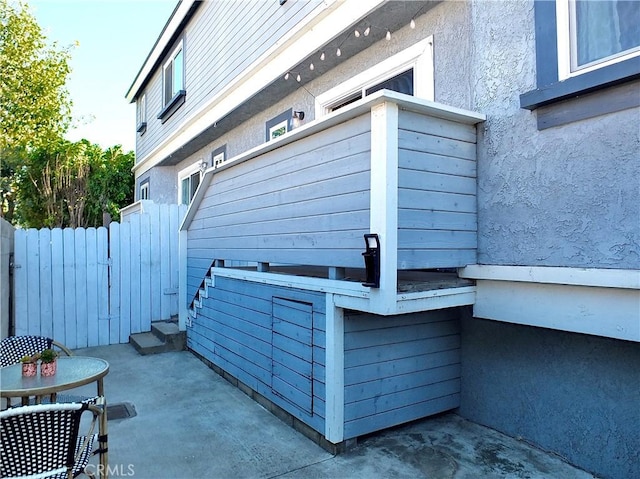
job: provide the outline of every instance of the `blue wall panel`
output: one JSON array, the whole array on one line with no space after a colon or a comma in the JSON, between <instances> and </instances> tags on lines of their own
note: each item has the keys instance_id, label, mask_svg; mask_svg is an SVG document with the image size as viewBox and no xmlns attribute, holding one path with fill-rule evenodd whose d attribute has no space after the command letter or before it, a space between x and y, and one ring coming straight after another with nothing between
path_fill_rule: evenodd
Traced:
<instances>
[{"instance_id":1,"label":"blue wall panel","mask_svg":"<svg viewBox=\"0 0 640 479\"><path fill-rule=\"evenodd\" d=\"M220 277L215 277L215 287L209 287L209 297L203 300L203 306L187 331L188 346L201 355L317 431L324 432L325 328L325 294L283 288Z\"/></svg>"},{"instance_id":2,"label":"blue wall panel","mask_svg":"<svg viewBox=\"0 0 640 479\"><path fill-rule=\"evenodd\" d=\"M460 389L460 329L458 309L444 310L390 317L385 317L351 312L345 313L345 426L345 439L354 437L455 408L459 405Z\"/></svg>"}]
</instances>

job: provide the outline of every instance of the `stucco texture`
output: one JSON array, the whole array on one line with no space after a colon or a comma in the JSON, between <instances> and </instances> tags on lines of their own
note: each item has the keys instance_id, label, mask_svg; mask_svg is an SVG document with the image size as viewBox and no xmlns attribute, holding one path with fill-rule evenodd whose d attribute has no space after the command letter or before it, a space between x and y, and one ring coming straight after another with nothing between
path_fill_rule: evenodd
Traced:
<instances>
[{"instance_id":1,"label":"stucco texture","mask_svg":"<svg viewBox=\"0 0 640 479\"><path fill-rule=\"evenodd\" d=\"M496 264L636 269L640 267L640 116L638 109L630 109L540 131L536 128L536 113L519 108L519 95L535 88L535 48L533 2L512 0L507 2L475 1L472 6L473 44L473 103L470 107L487 115L487 120L480 132L478 158L479 264ZM495 22L499 17L508 18L509 22Z\"/></svg>"},{"instance_id":2,"label":"stucco texture","mask_svg":"<svg viewBox=\"0 0 640 479\"><path fill-rule=\"evenodd\" d=\"M612 478L640 478L640 436L637 429L640 424L640 349L636 343L585 335L477 319L468 316L462 320L462 385L460 415L518 438L522 438L547 450L555 451L570 462L601 477Z\"/></svg>"}]
</instances>

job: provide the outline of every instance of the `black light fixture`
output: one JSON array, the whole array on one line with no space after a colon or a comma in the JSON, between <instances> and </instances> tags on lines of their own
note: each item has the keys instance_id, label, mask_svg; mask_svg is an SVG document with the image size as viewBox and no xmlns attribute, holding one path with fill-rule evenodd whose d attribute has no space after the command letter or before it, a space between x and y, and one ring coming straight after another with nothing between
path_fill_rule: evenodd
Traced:
<instances>
[{"instance_id":1,"label":"black light fixture","mask_svg":"<svg viewBox=\"0 0 640 479\"><path fill-rule=\"evenodd\" d=\"M366 276L366 281L361 285L373 288L380 288L380 242L377 234L364 234L364 238L366 246L366 251L362 253L365 262Z\"/></svg>"},{"instance_id":2,"label":"black light fixture","mask_svg":"<svg viewBox=\"0 0 640 479\"><path fill-rule=\"evenodd\" d=\"M305 115L304 111L293 111L292 116L293 119L302 120L304 120Z\"/></svg>"}]
</instances>

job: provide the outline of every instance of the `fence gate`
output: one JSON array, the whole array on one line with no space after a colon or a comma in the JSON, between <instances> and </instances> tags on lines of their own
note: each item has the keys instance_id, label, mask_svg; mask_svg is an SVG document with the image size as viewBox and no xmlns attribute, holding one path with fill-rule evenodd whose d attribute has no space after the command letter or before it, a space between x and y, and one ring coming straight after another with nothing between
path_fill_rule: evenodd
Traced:
<instances>
[{"instance_id":1,"label":"fence gate","mask_svg":"<svg viewBox=\"0 0 640 479\"><path fill-rule=\"evenodd\" d=\"M153 205L147 212L128 215L123 223L111 223L108 228L44 229L16 230L14 260L14 305L15 335L31 334L52 337L72 348L79 348L129 342L129 334L150 331L152 321L169 319L178 313L178 228L186 208L175 205Z\"/></svg>"}]
</instances>

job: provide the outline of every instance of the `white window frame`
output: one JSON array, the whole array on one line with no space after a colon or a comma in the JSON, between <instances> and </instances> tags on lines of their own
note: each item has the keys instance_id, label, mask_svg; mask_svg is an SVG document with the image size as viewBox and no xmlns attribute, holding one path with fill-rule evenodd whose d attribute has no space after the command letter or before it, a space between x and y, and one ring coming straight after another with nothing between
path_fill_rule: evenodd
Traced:
<instances>
[{"instance_id":1,"label":"white window frame","mask_svg":"<svg viewBox=\"0 0 640 479\"><path fill-rule=\"evenodd\" d=\"M180 90L184 90L185 80L184 76L185 68L185 58L183 44L183 40L181 40L169 57L169 59L163 64L162 73L162 84L163 88L162 93L163 103L163 107L169 105L173 99ZM174 84L175 74L175 59L181 51L182 55L182 61L181 70L182 74L181 83L181 88L176 89ZM172 93L170 98L166 98L166 84L167 78L166 71L170 66L172 67L171 74L171 89Z\"/></svg>"},{"instance_id":2,"label":"white window frame","mask_svg":"<svg viewBox=\"0 0 640 479\"><path fill-rule=\"evenodd\" d=\"M140 186L140 195L139 199L142 200L148 200L149 198L149 194L150 190L149 185L149 180L145 180Z\"/></svg>"},{"instance_id":3,"label":"white window frame","mask_svg":"<svg viewBox=\"0 0 640 479\"><path fill-rule=\"evenodd\" d=\"M273 134L276 131L284 127L285 131L283 135L289 131L289 122L288 120L284 120L279 123L269 128L269 141L274 140L275 138L279 138L282 134L274 137Z\"/></svg>"},{"instance_id":4,"label":"white window frame","mask_svg":"<svg viewBox=\"0 0 640 479\"><path fill-rule=\"evenodd\" d=\"M138 102L137 122L137 126L141 125L147 121L146 108L146 93L143 93Z\"/></svg>"},{"instance_id":5,"label":"white window frame","mask_svg":"<svg viewBox=\"0 0 640 479\"><path fill-rule=\"evenodd\" d=\"M199 180L202 181L202 178L206 169L207 163L203 160L199 160L193 164L179 171L178 176L178 198L177 203L182 205L183 191L183 180L189 178L196 173L199 173ZM190 192L189 205L193 199L193 196L191 196L191 192ZM191 184L189 184L189 190L191 190Z\"/></svg>"},{"instance_id":6,"label":"white window frame","mask_svg":"<svg viewBox=\"0 0 640 479\"><path fill-rule=\"evenodd\" d=\"M361 90L363 95L367 88L393 77L413 67L414 89L414 96L420 98L433 101L435 97L433 53L433 34L410 47L380 62L373 67L354 76L337 86L318 96L315 109L316 119L330 113L335 105L342 103Z\"/></svg>"},{"instance_id":7,"label":"white window frame","mask_svg":"<svg viewBox=\"0 0 640 479\"><path fill-rule=\"evenodd\" d=\"M640 55L640 47L636 47L635 49L610 56L581 67L576 67L573 61L576 55L576 45L572 40L575 21L575 0L556 0L556 16L558 59L558 78L560 81L602 68Z\"/></svg>"}]
</instances>

